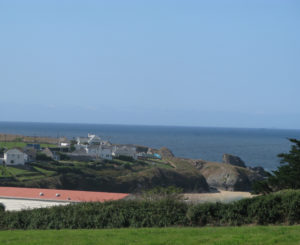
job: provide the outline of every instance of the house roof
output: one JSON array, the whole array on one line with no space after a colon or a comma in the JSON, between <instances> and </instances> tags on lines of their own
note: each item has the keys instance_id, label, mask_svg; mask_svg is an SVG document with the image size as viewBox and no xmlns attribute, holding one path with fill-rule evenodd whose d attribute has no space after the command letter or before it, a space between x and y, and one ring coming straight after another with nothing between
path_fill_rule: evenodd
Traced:
<instances>
[{"instance_id":1,"label":"house roof","mask_svg":"<svg viewBox=\"0 0 300 245\"><path fill-rule=\"evenodd\" d=\"M7 154L21 154L19 153L27 154L23 152L23 150L16 148L11 148L13 149L9 149L4 152Z\"/></svg>"},{"instance_id":2,"label":"house roof","mask_svg":"<svg viewBox=\"0 0 300 245\"><path fill-rule=\"evenodd\" d=\"M7 187L0 187L0 197L32 199L46 200L57 201L82 202L102 202L112 200L117 200L122 199L128 196L130 194L122 193L96 192L88 191L65 190L51 189L29 188Z\"/></svg>"},{"instance_id":3,"label":"house roof","mask_svg":"<svg viewBox=\"0 0 300 245\"><path fill-rule=\"evenodd\" d=\"M85 137L77 137L76 141L77 139L77 142L88 142L89 140L89 138Z\"/></svg>"},{"instance_id":4,"label":"house roof","mask_svg":"<svg viewBox=\"0 0 300 245\"><path fill-rule=\"evenodd\" d=\"M36 149L32 148L26 148L25 150L24 148L24 153L25 153L30 156L36 157L37 151Z\"/></svg>"},{"instance_id":5,"label":"house roof","mask_svg":"<svg viewBox=\"0 0 300 245\"><path fill-rule=\"evenodd\" d=\"M54 156L53 152L48 148L46 148L42 150L42 153L51 158L55 157Z\"/></svg>"}]
</instances>

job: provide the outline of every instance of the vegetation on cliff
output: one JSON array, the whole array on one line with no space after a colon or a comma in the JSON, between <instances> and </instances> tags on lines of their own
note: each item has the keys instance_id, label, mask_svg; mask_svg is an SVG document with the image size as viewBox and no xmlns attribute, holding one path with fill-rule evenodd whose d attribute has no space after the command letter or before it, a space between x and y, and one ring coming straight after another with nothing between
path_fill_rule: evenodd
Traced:
<instances>
[{"instance_id":1,"label":"vegetation on cliff","mask_svg":"<svg viewBox=\"0 0 300 245\"><path fill-rule=\"evenodd\" d=\"M68 189L97 191L120 192L139 192L146 189L150 189L156 186L175 186L180 187L186 192L208 192L209 188L204 177L199 172L190 170L183 170L177 169L166 161L160 160L127 161L117 159L110 161L102 160L91 162L61 161L42 161L30 163L25 166L0 166L0 185L5 186L33 187L42 188L49 188Z\"/></svg>"}]
</instances>

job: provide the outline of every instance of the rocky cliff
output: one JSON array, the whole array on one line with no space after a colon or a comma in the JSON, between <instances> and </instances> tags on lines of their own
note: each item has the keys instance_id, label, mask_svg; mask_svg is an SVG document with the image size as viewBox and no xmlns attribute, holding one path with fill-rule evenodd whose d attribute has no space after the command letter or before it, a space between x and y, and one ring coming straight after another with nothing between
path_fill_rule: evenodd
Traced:
<instances>
[{"instance_id":1,"label":"rocky cliff","mask_svg":"<svg viewBox=\"0 0 300 245\"><path fill-rule=\"evenodd\" d=\"M246 167L245 163L240 157L228 154L224 154L222 158L223 163L225 163L241 167Z\"/></svg>"},{"instance_id":2,"label":"rocky cliff","mask_svg":"<svg viewBox=\"0 0 300 245\"><path fill-rule=\"evenodd\" d=\"M248 168L245 164L239 157L225 154L223 158L223 163L217 162L211 162L203 160L199 160L187 159L172 157L164 157L168 162L177 169L190 169L188 170L196 169L199 173L203 175L207 183L211 189L215 189L235 191L252 191L252 184L256 181L264 179L268 174L262 167Z\"/></svg>"}]
</instances>

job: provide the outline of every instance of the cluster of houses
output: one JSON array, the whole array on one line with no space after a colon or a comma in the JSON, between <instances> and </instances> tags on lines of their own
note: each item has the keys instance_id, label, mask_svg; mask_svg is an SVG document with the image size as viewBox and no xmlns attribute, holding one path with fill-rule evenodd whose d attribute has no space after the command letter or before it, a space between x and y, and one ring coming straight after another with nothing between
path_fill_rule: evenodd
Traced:
<instances>
[{"instance_id":1,"label":"cluster of houses","mask_svg":"<svg viewBox=\"0 0 300 245\"><path fill-rule=\"evenodd\" d=\"M93 134L88 134L88 137L78 137L76 140L77 144L75 146L75 151L69 154L70 155L77 155L82 156L86 155L97 159L98 158L106 159L110 160L114 157L125 156L130 157L134 159L137 159L137 154L136 147L127 145L113 145L108 141L100 140L102 139L98 136Z\"/></svg>"},{"instance_id":2,"label":"cluster of houses","mask_svg":"<svg viewBox=\"0 0 300 245\"><path fill-rule=\"evenodd\" d=\"M28 162L35 161L36 159L37 154L40 153L44 155L50 159L56 160L60 160L60 159L59 155L55 152L53 152L48 148L38 150L34 148L28 144L24 149L16 148L10 149L4 152L3 156L0 160L0 164L13 165L23 165ZM40 144L36 144L34 145L38 145Z\"/></svg>"},{"instance_id":3,"label":"cluster of houses","mask_svg":"<svg viewBox=\"0 0 300 245\"><path fill-rule=\"evenodd\" d=\"M108 141L102 140L99 136L92 134L88 134L88 137L76 137L76 144L74 144L75 150L71 152L69 151L70 147L70 142L60 142L59 147L52 149L47 148L41 149L39 144L29 144L23 149L18 149L16 148L5 151L2 158L0 158L0 164L13 165L23 165L28 162L36 160L37 153L41 153L51 159L56 160L60 160L60 154L57 153L64 149L64 154L70 158L76 160L84 159L89 160L105 159L110 160L123 156L137 160L139 158L143 159L148 158L160 158L159 154L154 154L150 151L141 150L137 150L137 147L130 145L113 145Z\"/></svg>"}]
</instances>

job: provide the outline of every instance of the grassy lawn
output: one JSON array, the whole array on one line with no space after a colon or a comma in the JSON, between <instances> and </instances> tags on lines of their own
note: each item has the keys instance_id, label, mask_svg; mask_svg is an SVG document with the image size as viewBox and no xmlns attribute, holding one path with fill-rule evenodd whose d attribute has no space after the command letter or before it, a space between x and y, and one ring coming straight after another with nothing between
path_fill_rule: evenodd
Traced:
<instances>
[{"instance_id":1,"label":"grassy lawn","mask_svg":"<svg viewBox=\"0 0 300 245\"><path fill-rule=\"evenodd\" d=\"M11 177L12 175L7 169L6 167L0 166L0 179L2 177L6 178L7 177Z\"/></svg>"},{"instance_id":2,"label":"grassy lawn","mask_svg":"<svg viewBox=\"0 0 300 245\"><path fill-rule=\"evenodd\" d=\"M157 167L169 169L173 169L174 168L170 165L165 163L165 162L153 160L147 160L149 161L145 161L152 167Z\"/></svg>"},{"instance_id":3,"label":"grassy lawn","mask_svg":"<svg viewBox=\"0 0 300 245\"><path fill-rule=\"evenodd\" d=\"M300 226L254 226L252 227L222 227L194 228L156 228L134 229L114 229L92 230L32 230L26 231L22 230L10 231L0 231L0 244L19 245L46 245L50 244L71 245L108 245L131 245L193 245L203 244L226 245L249 245L290 244L288 245L300 244Z\"/></svg>"},{"instance_id":4,"label":"grassy lawn","mask_svg":"<svg viewBox=\"0 0 300 245\"><path fill-rule=\"evenodd\" d=\"M44 169L40 168L35 166L36 167L33 167L35 170L41 173L46 176L52 176L56 174L57 174L57 172Z\"/></svg>"},{"instance_id":5,"label":"grassy lawn","mask_svg":"<svg viewBox=\"0 0 300 245\"><path fill-rule=\"evenodd\" d=\"M30 175L35 173L33 172L28 170L23 167L19 166L21 167L17 167L7 166L6 168L8 172L12 174L13 175L17 176L24 175Z\"/></svg>"},{"instance_id":6,"label":"grassy lawn","mask_svg":"<svg viewBox=\"0 0 300 245\"><path fill-rule=\"evenodd\" d=\"M22 148L26 146L26 143L22 142L0 142L0 148L4 148L4 147L9 149L13 148L18 147Z\"/></svg>"},{"instance_id":7,"label":"grassy lawn","mask_svg":"<svg viewBox=\"0 0 300 245\"><path fill-rule=\"evenodd\" d=\"M23 148L28 144L24 142L13 141L15 142L0 142L0 148L4 148L4 147L8 149L19 147L19 148ZM49 147L57 147L57 145L51 144L43 144L45 143L39 145L44 148Z\"/></svg>"}]
</instances>

